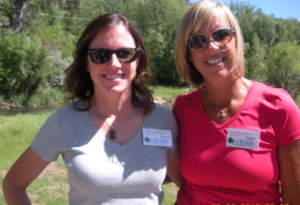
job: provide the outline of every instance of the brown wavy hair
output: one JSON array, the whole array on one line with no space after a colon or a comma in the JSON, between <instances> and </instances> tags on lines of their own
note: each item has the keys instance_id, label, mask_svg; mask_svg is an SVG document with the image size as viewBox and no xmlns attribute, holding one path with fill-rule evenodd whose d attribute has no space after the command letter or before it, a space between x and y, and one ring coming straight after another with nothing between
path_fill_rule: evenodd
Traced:
<instances>
[{"instance_id":1,"label":"brown wavy hair","mask_svg":"<svg viewBox=\"0 0 300 205\"><path fill-rule=\"evenodd\" d=\"M145 113L149 113L153 108L154 105L152 91L148 89L145 83L152 79L146 72L149 62L149 58L142 39L134 27L126 17L113 13L108 13L98 17L89 23L81 35L76 45L76 48L74 54L74 62L65 70L66 76L65 83L68 91L72 96L69 98L70 102L79 100L86 101L89 106L85 110L89 110L90 104L89 100L94 94L94 85L89 73L86 71L87 63L86 57L87 58L89 46L99 32L108 28L121 24L125 26L132 36L135 42L136 46L141 48L139 55L139 63L136 71L136 75L132 83L132 102L135 107L144 109Z\"/></svg>"}]
</instances>

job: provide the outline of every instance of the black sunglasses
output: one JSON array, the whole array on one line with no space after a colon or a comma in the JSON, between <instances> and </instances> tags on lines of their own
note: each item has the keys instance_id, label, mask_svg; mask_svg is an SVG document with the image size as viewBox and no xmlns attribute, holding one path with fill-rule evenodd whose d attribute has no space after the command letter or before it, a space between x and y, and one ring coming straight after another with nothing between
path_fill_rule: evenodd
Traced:
<instances>
[{"instance_id":1,"label":"black sunglasses","mask_svg":"<svg viewBox=\"0 0 300 205\"><path fill-rule=\"evenodd\" d=\"M211 37L215 44L219 46L222 46L230 42L232 39L235 33L234 30L228 29L221 29L216 31L211 34ZM208 36L204 34L196 34L198 35L193 35L189 37L188 42L188 46L193 49L200 49L205 47L208 41Z\"/></svg>"},{"instance_id":2,"label":"black sunglasses","mask_svg":"<svg viewBox=\"0 0 300 205\"><path fill-rule=\"evenodd\" d=\"M140 46L136 48L122 48L115 50L113 50L102 48L89 49L88 52L91 59L93 63L97 64L101 64L105 63L109 61L113 53L115 53L119 61L124 63L128 63L133 61L137 58L138 54L141 50Z\"/></svg>"}]
</instances>

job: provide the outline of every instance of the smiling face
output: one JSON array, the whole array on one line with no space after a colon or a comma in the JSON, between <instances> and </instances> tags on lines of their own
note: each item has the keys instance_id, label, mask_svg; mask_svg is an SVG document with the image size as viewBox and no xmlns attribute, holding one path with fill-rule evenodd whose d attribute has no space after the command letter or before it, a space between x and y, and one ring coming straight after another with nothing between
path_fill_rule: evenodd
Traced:
<instances>
[{"instance_id":1,"label":"smiling face","mask_svg":"<svg viewBox=\"0 0 300 205\"><path fill-rule=\"evenodd\" d=\"M122 94L131 95L131 90L132 82L136 74L136 70L138 65L138 58L132 62L120 62L115 53L113 53L110 59L106 62L102 64L96 64L92 62L89 54L87 57L87 70L90 74L92 81L93 81L95 94L105 95L113 93L117 93ZM103 48L107 49L116 50L122 48L136 48L135 42L130 32L121 24L119 24L104 30L98 33L95 38L90 45L88 49Z\"/></svg>"},{"instance_id":2,"label":"smiling face","mask_svg":"<svg viewBox=\"0 0 300 205\"><path fill-rule=\"evenodd\" d=\"M216 31L222 29L230 29L230 26L223 12L215 12L215 13L207 17L207 19L196 33L197 34L204 34L208 36L208 41L205 47L201 49L196 50L190 48L189 50L192 61L197 70L201 73L205 81L208 79L222 76L226 76L230 75L234 76L236 58L236 54L235 37L229 43L220 46L213 42L211 35Z\"/></svg>"}]
</instances>

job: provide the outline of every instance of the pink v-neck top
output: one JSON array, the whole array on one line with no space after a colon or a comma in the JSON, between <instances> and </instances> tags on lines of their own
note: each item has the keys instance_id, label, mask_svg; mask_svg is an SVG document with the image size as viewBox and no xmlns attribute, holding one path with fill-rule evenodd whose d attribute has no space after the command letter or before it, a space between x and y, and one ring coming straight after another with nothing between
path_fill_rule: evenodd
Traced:
<instances>
[{"instance_id":1,"label":"pink v-neck top","mask_svg":"<svg viewBox=\"0 0 300 205\"><path fill-rule=\"evenodd\" d=\"M286 146L300 138L300 114L297 106L287 92L282 89L278 89L267 86L258 82L252 81L252 86L243 104L234 116L227 121L221 124L217 124L208 118L203 109L201 102L201 89L188 94L181 95L177 98L173 108L174 113L179 125L179 134L180 168L184 178L185 182L178 193L177 200L177 205L210 205L215 204L225 205L230 204L237 205L246 204L263 205L280 203L280 190L279 170L277 148Z\"/></svg>"}]
</instances>

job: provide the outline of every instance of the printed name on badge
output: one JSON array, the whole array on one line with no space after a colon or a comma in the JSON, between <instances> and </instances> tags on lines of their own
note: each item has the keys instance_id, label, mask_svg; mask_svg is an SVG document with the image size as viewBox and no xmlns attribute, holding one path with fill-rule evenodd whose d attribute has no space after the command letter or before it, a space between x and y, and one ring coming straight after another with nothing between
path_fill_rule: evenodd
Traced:
<instances>
[{"instance_id":1,"label":"printed name on badge","mask_svg":"<svg viewBox=\"0 0 300 205\"><path fill-rule=\"evenodd\" d=\"M226 144L227 147L231 147L247 149L255 149L257 150L259 146L260 135L260 131L247 130L243 129L228 128L228 130Z\"/></svg>"},{"instance_id":2,"label":"printed name on badge","mask_svg":"<svg viewBox=\"0 0 300 205\"><path fill-rule=\"evenodd\" d=\"M143 144L147 146L155 146L168 147L172 147L172 138L171 131L169 130L155 129L147 128L143 128Z\"/></svg>"}]
</instances>

